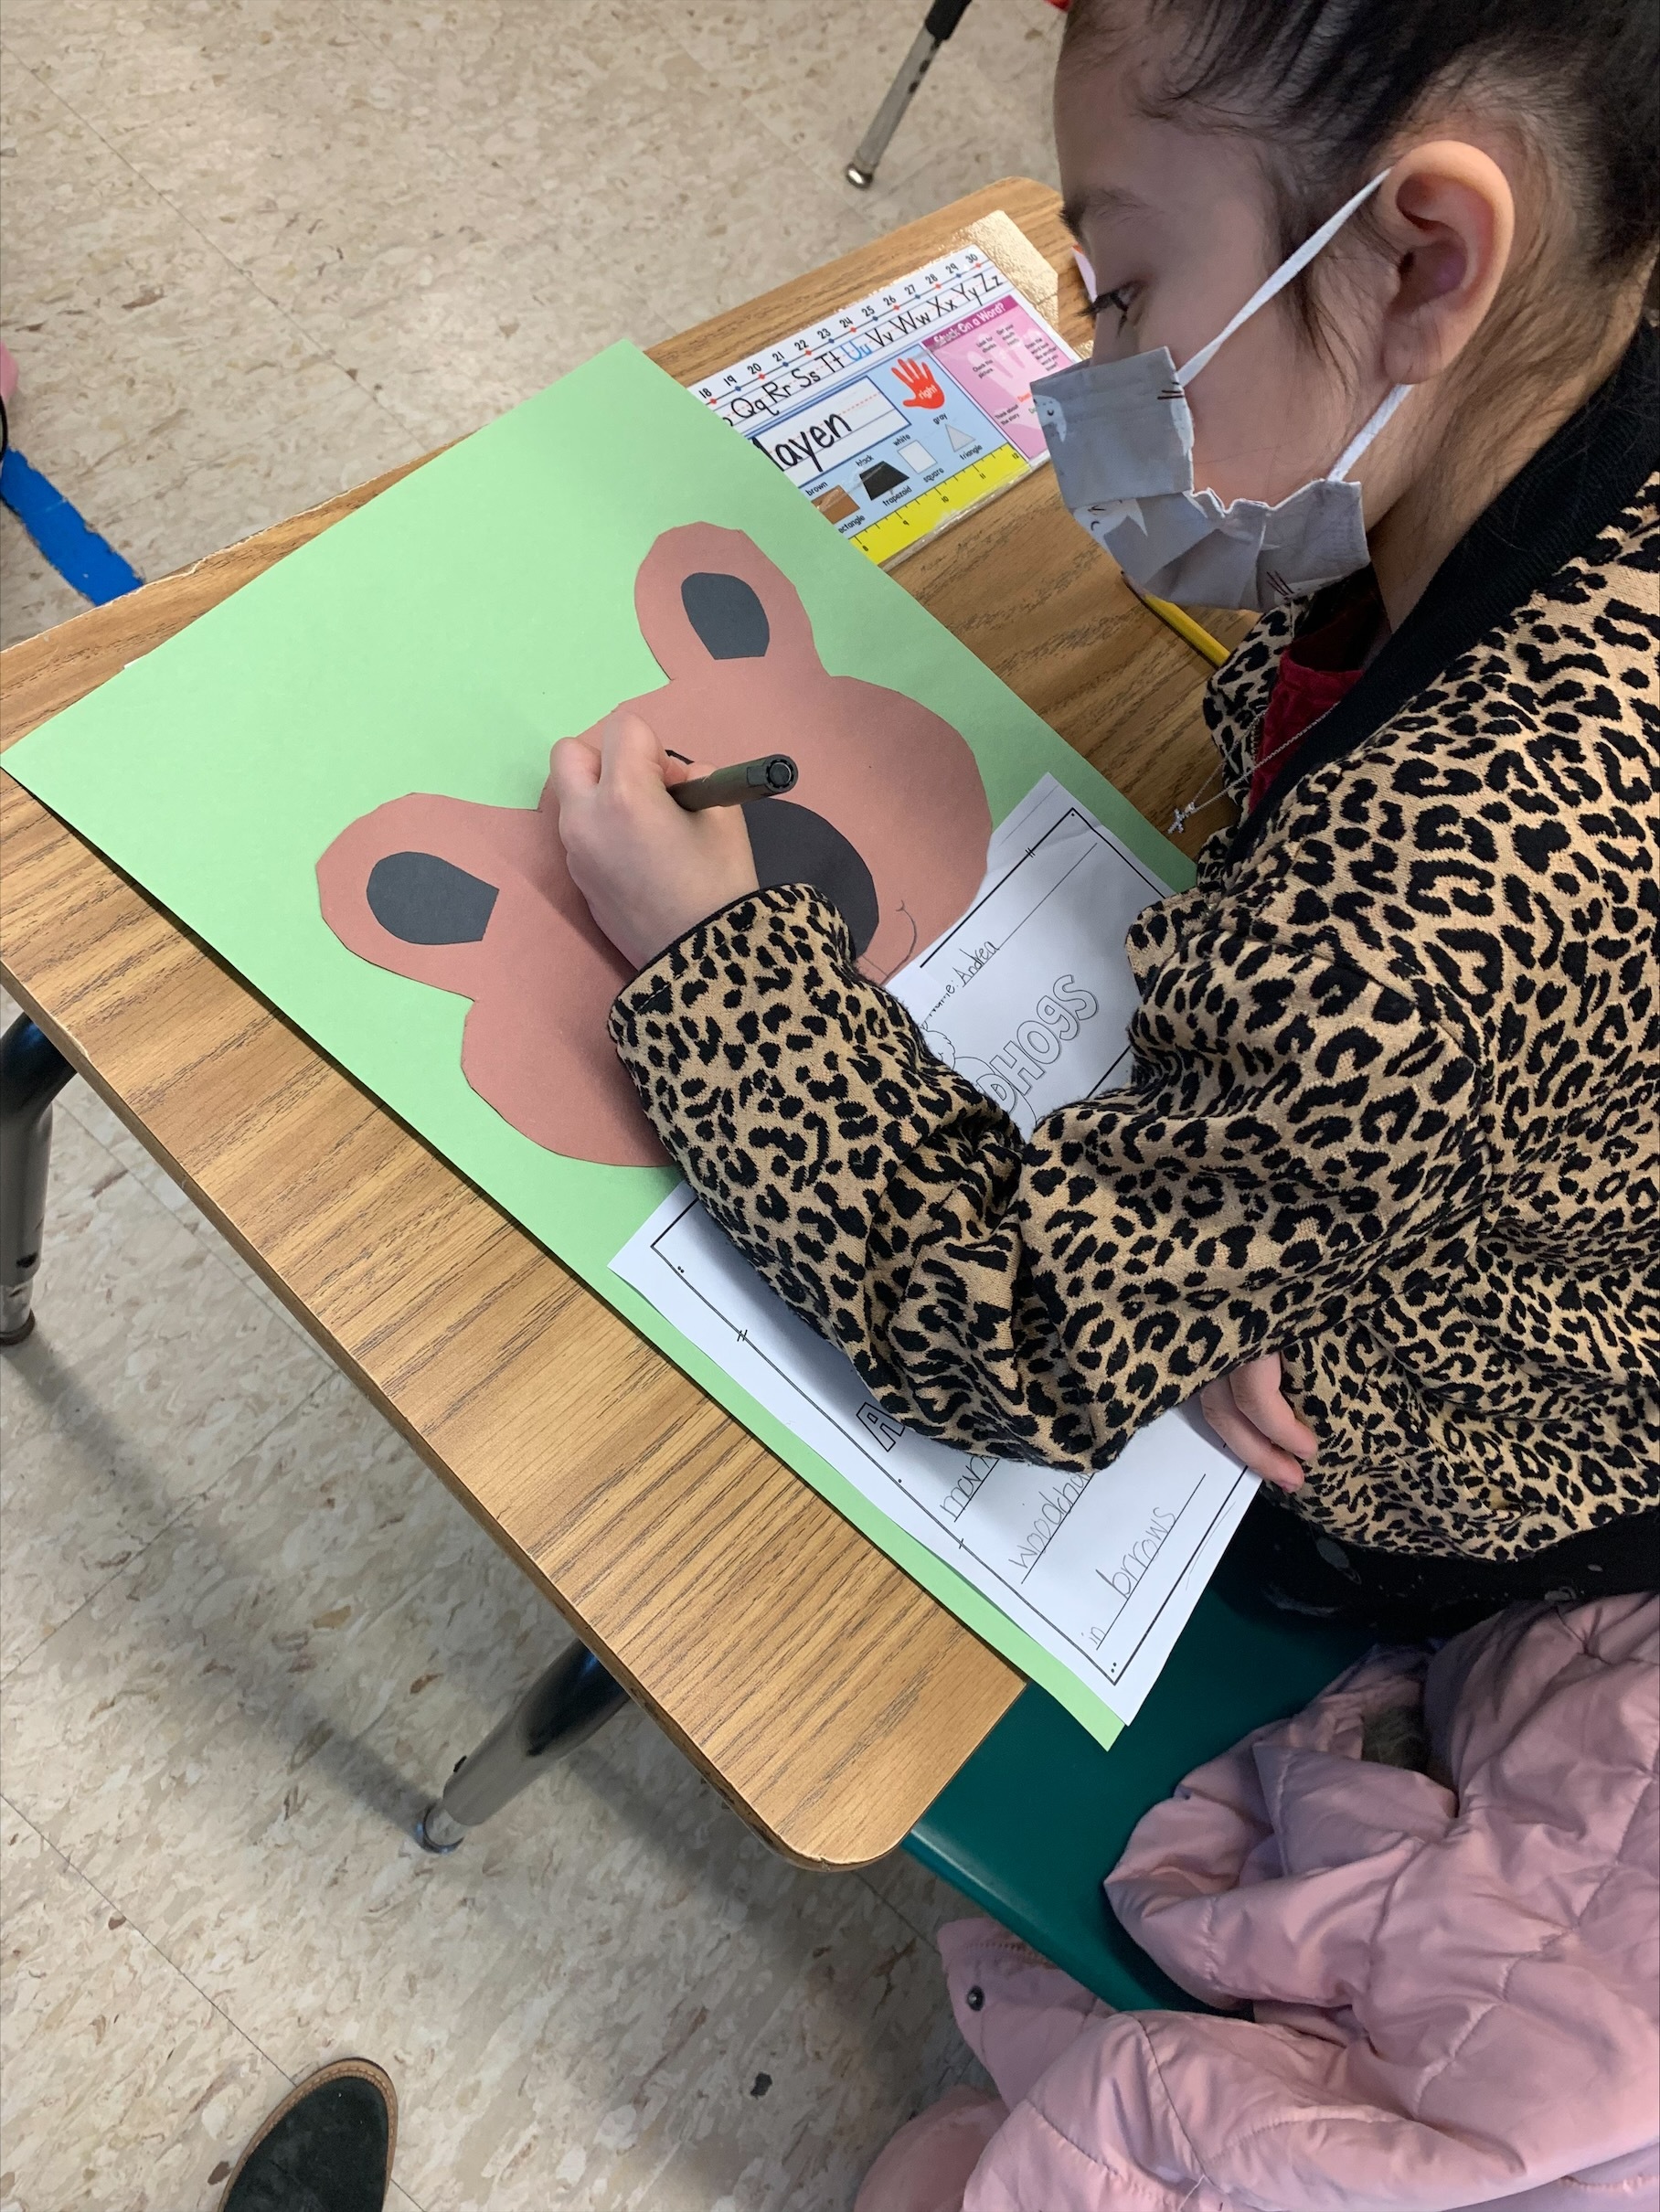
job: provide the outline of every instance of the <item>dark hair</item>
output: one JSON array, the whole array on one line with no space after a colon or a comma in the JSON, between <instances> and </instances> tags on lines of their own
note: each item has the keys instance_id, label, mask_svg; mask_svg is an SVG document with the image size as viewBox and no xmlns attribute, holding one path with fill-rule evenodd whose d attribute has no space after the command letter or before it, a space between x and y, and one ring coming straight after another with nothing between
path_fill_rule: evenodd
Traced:
<instances>
[{"instance_id":1,"label":"dark hair","mask_svg":"<svg viewBox=\"0 0 1660 2212\"><path fill-rule=\"evenodd\" d=\"M1575 242L1589 282L1622 282L1646 266L1660 250L1660 0L1141 0L1148 25L1170 28L1174 51L1159 83L1140 87L1141 104L1160 117L1198 105L1222 125L1259 133L1276 149L1271 167L1288 251L1373 172L1378 149L1427 103L1488 90L1500 92L1560 166L1580 233ZM1072 0L1068 48L1125 32L1122 0Z\"/></svg>"}]
</instances>

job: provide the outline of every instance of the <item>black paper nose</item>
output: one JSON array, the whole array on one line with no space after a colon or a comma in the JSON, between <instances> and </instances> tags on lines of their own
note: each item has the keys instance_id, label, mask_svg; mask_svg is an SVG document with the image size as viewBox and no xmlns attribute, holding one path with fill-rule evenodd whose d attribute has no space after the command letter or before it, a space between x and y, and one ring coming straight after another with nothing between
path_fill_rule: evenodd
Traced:
<instances>
[{"instance_id":1,"label":"black paper nose","mask_svg":"<svg viewBox=\"0 0 1660 2212\"><path fill-rule=\"evenodd\" d=\"M475 942L483 939L498 895L497 888L433 854L407 850L382 857L370 871L367 886L367 900L376 920L391 935L415 945L437 945Z\"/></svg>"},{"instance_id":2,"label":"black paper nose","mask_svg":"<svg viewBox=\"0 0 1660 2212\"><path fill-rule=\"evenodd\" d=\"M761 888L810 882L835 906L847 925L857 952L862 954L875 936L880 916L878 897L871 873L855 846L834 825L811 809L782 800L755 802L742 808Z\"/></svg>"},{"instance_id":3,"label":"black paper nose","mask_svg":"<svg viewBox=\"0 0 1660 2212\"><path fill-rule=\"evenodd\" d=\"M764 607L756 592L743 579L729 573L703 571L686 575L681 585L682 606L697 637L713 659L725 660L765 657L770 643L770 626Z\"/></svg>"}]
</instances>

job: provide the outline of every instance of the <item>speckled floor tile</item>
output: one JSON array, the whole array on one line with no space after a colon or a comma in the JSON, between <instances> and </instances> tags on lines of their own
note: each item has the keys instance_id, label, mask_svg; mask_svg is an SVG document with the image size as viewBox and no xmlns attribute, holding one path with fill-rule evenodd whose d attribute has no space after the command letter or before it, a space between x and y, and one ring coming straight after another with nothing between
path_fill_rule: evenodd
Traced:
<instances>
[{"instance_id":1,"label":"speckled floor tile","mask_svg":"<svg viewBox=\"0 0 1660 2212\"><path fill-rule=\"evenodd\" d=\"M595 146L592 189L569 204L587 250L622 270L666 318L669 329L686 327L867 241L885 226L881 213L840 184L835 169L811 165L764 131L753 100L714 77L691 56L670 52L660 86L649 91L610 78L585 94L582 105Z\"/></svg>"},{"instance_id":2,"label":"speckled floor tile","mask_svg":"<svg viewBox=\"0 0 1660 2212\"><path fill-rule=\"evenodd\" d=\"M348 35L315 0L286 0L282 34L244 69L219 68L223 22L203 30L201 51L176 48L132 101L104 87L97 119L113 145L335 360L423 439L459 435L622 335L645 344L870 237L874 217L769 138L767 160L754 160L755 120L743 98L712 78L670 38L629 35L581 7L553 40L543 10L522 3L492 11L490 38L463 40L459 60L448 33L411 40L384 9L365 11ZM593 32L591 54L578 42L584 20Z\"/></svg>"},{"instance_id":3,"label":"speckled floor tile","mask_svg":"<svg viewBox=\"0 0 1660 2212\"><path fill-rule=\"evenodd\" d=\"M56 1115L48 1228L36 1292L37 1328L26 1342L0 1355L4 1432L0 1587L0 1666L11 1667L57 1630L234 1461L304 1398L330 1372L320 1351L230 1276L204 1240L174 1221L69 1113Z\"/></svg>"},{"instance_id":4,"label":"speckled floor tile","mask_svg":"<svg viewBox=\"0 0 1660 2212\"><path fill-rule=\"evenodd\" d=\"M965 2067L927 1945L864 1881L793 1871L754 1839L642 1716L626 1716L444 1861L423 1856L405 1832L427 1789L556 1648L556 1617L342 1379L326 1385L13 1675L5 1707L5 1767L13 1801L239 2027L291 2075L351 2047L388 2063L407 2105L403 2184L429 2212L539 2206L815 2207L847 2203L862 2166L897 2123Z\"/></svg>"},{"instance_id":5,"label":"speckled floor tile","mask_svg":"<svg viewBox=\"0 0 1660 2212\"><path fill-rule=\"evenodd\" d=\"M287 9L283 37L245 68L219 69L209 56L172 54L173 72L147 79L142 99L112 98L99 125L153 187L181 211L359 388L395 412L417 446L472 429L620 335L659 335L637 295L603 262L575 254L552 189L506 138L495 97L475 92L472 115L450 112L448 49L436 36L428 41L429 75L411 79L378 46L323 30L338 11ZM569 88L557 69L526 107L549 125ZM294 16L318 17L314 38ZM539 52L553 51L543 25Z\"/></svg>"},{"instance_id":6,"label":"speckled floor tile","mask_svg":"<svg viewBox=\"0 0 1660 2212\"><path fill-rule=\"evenodd\" d=\"M929 1944L932 1945L942 1926L952 1920L982 1916L983 1909L932 1873L902 1848L861 1871L860 1877L878 1897Z\"/></svg>"},{"instance_id":7,"label":"speckled floor tile","mask_svg":"<svg viewBox=\"0 0 1660 2212\"><path fill-rule=\"evenodd\" d=\"M569 0L554 30L537 0L406 8L399 0L367 0L345 17L332 1L11 0L5 101L16 157L6 221L10 320L31 385L48 392L36 457L144 573L160 573L498 413L619 335L647 344L857 244L942 198L1010 171L1050 174L1046 100L1059 18L1032 0L972 8L907 118L871 196L853 192L840 172L910 34L886 0L837 8L752 8L729 0ZM24 579L8 635L53 613Z\"/></svg>"},{"instance_id":8,"label":"speckled floor tile","mask_svg":"<svg viewBox=\"0 0 1660 2212\"><path fill-rule=\"evenodd\" d=\"M235 2159L242 2141L290 2086L279 2069L155 1951L122 1913L82 1877L9 1805L0 1805L0 1949L5 1969L0 1991L1 2205L5 2212L69 2212L69 2207L96 2207L98 2212L183 2212L208 2200L208 2175Z\"/></svg>"},{"instance_id":9,"label":"speckled floor tile","mask_svg":"<svg viewBox=\"0 0 1660 2212\"><path fill-rule=\"evenodd\" d=\"M59 576L31 542L19 521L7 509L0 508L0 650L87 611L88 602Z\"/></svg>"},{"instance_id":10,"label":"speckled floor tile","mask_svg":"<svg viewBox=\"0 0 1660 2212\"><path fill-rule=\"evenodd\" d=\"M929 191L928 207L1007 173L1053 176L1048 103L1061 18L1037 0L980 0L940 54L890 144L867 199L842 182L842 174L904 58L925 11L895 6L890 0L845 0L836 8L758 8L738 0L652 0L657 21L720 81L742 92L754 120L847 197L880 211L884 227L910 216L896 214L895 188L919 175L931 184L950 158L959 155L973 182Z\"/></svg>"},{"instance_id":11,"label":"speckled floor tile","mask_svg":"<svg viewBox=\"0 0 1660 2212\"><path fill-rule=\"evenodd\" d=\"M6 335L20 371L19 446L144 577L166 573L409 456L412 438L59 97L16 64L10 72L5 220Z\"/></svg>"},{"instance_id":12,"label":"speckled floor tile","mask_svg":"<svg viewBox=\"0 0 1660 2212\"><path fill-rule=\"evenodd\" d=\"M315 58L329 97L318 96L322 112L332 112L333 87L353 101L392 107L386 72L411 69L433 71L435 82L477 82L500 98L546 99L548 84L594 73L627 37L631 0L561 0L556 17L544 14L532 58L537 73L527 83L520 74L490 75L505 51L512 56L516 27L535 18L527 0L423 0L416 7L367 0L344 9L334 0L7 0L5 39L14 52L80 112L122 130L171 115L177 92L201 99L292 62ZM314 116L295 112L296 144L301 144ZM414 119L429 126L444 121L429 113ZM428 142L443 135L442 128L426 131Z\"/></svg>"}]
</instances>

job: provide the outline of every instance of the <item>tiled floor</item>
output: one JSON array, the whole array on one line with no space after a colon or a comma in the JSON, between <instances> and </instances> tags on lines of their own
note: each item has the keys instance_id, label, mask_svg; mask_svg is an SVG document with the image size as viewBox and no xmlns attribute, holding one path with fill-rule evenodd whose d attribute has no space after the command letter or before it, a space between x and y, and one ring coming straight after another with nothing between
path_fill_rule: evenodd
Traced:
<instances>
[{"instance_id":1,"label":"tiled floor","mask_svg":"<svg viewBox=\"0 0 1660 2212\"><path fill-rule=\"evenodd\" d=\"M24 375L13 424L19 447L146 576L165 572L487 419L620 335L647 344L1003 173L1051 174L1047 93L1059 18L1038 0L977 0L930 79L869 195L846 186L839 172L923 12L917 0L8 0L4 17L4 331ZM5 516L4 636L7 643L74 611L76 604Z\"/></svg>"},{"instance_id":2,"label":"tiled floor","mask_svg":"<svg viewBox=\"0 0 1660 2212\"><path fill-rule=\"evenodd\" d=\"M927 1938L959 1902L902 1859L859 1877L808 1877L770 1856L646 1721L631 1712L445 1862L416 1852L408 1827L430 1787L552 1651L558 1622L89 1092L77 1083L60 1109L37 1334L4 1360L0 1881L5 1920L0 2212L197 2212L257 2115L301 2072L354 2048L387 2062L404 2097L399 2207L835 2212L897 2122L967 2070ZM4 332L23 369L16 441L144 573L160 574L489 417L618 335L647 342L1004 172L1050 173L1045 114L1057 20L1038 0L976 0L867 197L839 182L844 160L923 11L908 0L8 0L4 19ZM8 642L78 611L5 515L0 575Z\"/></svg>"}]
</instances>

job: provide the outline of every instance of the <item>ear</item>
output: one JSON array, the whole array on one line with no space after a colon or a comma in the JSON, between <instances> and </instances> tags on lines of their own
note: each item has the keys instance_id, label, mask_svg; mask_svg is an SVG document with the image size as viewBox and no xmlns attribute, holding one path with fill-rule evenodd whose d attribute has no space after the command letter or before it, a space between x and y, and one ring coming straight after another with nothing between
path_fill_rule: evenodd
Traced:
<instances>
[{"instance_id":1,"label":"ear","mask_svg":"<svg viewBox=\"0 0 1660 2212\"><path fill-rule=\"evenodd\" d=\"M1484 323L1512 257L1516 212L1511 185L1494 157L1467 142L1446 140L1416 146L1397 159L1378 196L1374 214L1393 263L1393 292L1386 305L1381 336L1383 374L1390 384L1420 384L1442 373L1461 354Z\"/></svg>"},{"instance_id":2,"label":"ear","mask_svg":"<svg viewBox=\"0 0 1660 2212\"><path fill-rule=\"evenodd\" d=\"M724 571L696 570L682 579L680 590L683 611L701 643L711 657L718 660L764 658L770 643L771 631L764 606L752 587L741 577Z\"/></svg>"},{"instance_id":3,"label":"ear","mask_svg":"<svg viewBox=\"0 0 1660 2212\"><path fill-rule=\"evenodd\" d=\"M707 675L714 664L786 661L799 668L818 665L810 623L794 586L744 533L695 523L661 534L642 563L635 583L635 608L643 637L669 680Z\"/></svg>"},{"instance_id":4,"label":"ear","mask_svg":"<svg viewBox=\"0 0 1660 2212\"><path fill-rule=\"evenodd\" d=\"M317 877L323 920L352 952L383 968L444 989L468 991L498 897L504 872L491 835L499 810L430 794L409 794L361 817L335 838L318 862Z\"/></svg>"},{"instance_id":5,"label":"ear","mask_svg":"<svg viewBox=\"0 0 1660 2212\"><path fill-rule=\"evenodd\" d=\"M370 867L365 888L367 907L383 930L405 944L426 946L472 944L483 939L498 895L498 888L434 853L407 849L385 855Z\"/></svg>"}]
</instances>

